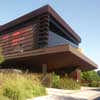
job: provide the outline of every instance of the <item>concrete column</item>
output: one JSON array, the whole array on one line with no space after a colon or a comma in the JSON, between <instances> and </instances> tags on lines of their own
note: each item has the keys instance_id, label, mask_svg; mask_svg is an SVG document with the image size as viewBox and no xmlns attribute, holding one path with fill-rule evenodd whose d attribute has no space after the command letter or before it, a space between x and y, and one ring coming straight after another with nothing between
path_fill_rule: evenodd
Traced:
<instances>
[{"instance_id":1,"label":"concrete column","mask_svg":"<svg viewBox=\"0 0 100 100\"><path fill-rule=\"evenodd\" d=\"M42 64L42 72L45 76L47 72L47 64Z\"/></svg>"}]
</instances>

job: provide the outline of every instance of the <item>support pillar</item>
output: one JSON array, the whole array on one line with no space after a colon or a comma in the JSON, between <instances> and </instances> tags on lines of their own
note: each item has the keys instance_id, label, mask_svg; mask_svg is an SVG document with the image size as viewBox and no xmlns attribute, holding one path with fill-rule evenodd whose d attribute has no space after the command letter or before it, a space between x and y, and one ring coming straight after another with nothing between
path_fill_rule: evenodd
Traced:
<instances>
[{"instance_id":1,"label":"support pillar","mask_svg":"<svg viewBox=\"0 0 100 100\"><path fill-rule=\"evenodd\" d=\"M44 76L46 75L47 71L47 64L42 64L42 72Z\"/></svg>"},{"instance_id":2,"label":"support pillar","mask_svg":"<svg viewBox=\"0 0 100 100\"><path fill-rule=\"evenodd\" d=\"M77 75L76 79L78 83L81 79L81 70L80 69L76 69L76 75L77 73L76 77Z\"/></svg>"},{"instance_id":3,"label":"support pillar","mask_svg":"<svg viewBox=\"0 0 100 100\"><path fill-rule=\"evenodd\" d=\"M78 69L76 69L72 72L71 72L70 76L78 82L81 80L80 73L81 75L81 70L77 68Z\"/></svg>"}]
</instances>

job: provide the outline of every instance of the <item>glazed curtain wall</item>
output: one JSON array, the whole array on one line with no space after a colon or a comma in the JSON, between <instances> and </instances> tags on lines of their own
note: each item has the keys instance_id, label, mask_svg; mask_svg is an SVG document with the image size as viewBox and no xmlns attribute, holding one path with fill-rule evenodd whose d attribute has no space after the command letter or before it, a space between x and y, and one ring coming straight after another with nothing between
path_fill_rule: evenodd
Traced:
<instances>
[{"instance_id":1,"label":"glazed curtain wall","mask_svg":"<svg viewBox=\"0 0 100 100\"><path fill-rule=\"evenodd\" d=\"M49 36L48 43L48 47L59 45L67 44L71 44L72 46L76 47L78 46L74 44L68 40L57 34L51 31L49 31Z\"/></svg>"}]
</instances>

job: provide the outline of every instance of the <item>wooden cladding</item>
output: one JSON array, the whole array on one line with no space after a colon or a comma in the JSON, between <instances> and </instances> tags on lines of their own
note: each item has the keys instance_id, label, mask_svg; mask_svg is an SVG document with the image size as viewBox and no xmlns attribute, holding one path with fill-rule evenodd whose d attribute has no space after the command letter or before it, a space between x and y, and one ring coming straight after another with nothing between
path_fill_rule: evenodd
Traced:
<instances>
[{"instance_id":1,"label":"wooden cladding","mask_svg":"<svg viewBox=\"0 0 100 100\"><path fill-rule=\"evenodd\" d=\"M48 40L49 24L49 14L47 13L45 13L39 16L37 16L35 20L30 20L32 21L28 22L30 24L27 24L27 26L22 27L16 30L17 29L12 30L14 29L11 30L14 32L6 33L5 34L0 36L0 48L4 49L3 50L3 54L6 56L13 54L22 53L26 51L30 51L35 49L44 47L48 46Z\"/></svg>"},{"instance_id":2,"label":"wooden cladding","mask_svg":"<svg viewBox=\"0 0 100 100\"><path fill-rule=\"evenodd\" d=\"M49 24L49 15L50 14L46 13L44 14L39 17L39 21L38 32L38 45L41 49L41 47L46 47L48 44L48 38Z\"/></svg>"},{"instance_id":3,"label":"wooden cladding","mask_svg":"<svg viewBox=\"0 0 100 100\"><path fill-rule=\"evenodd\" d=\"M35 40L36 37L35 36L36 24L30 26L28 26L18 30L12 33L10 33L0 36L0 48L4 49L3 50L3 54L6 55L8 55L20 52L21 53L25 51L26 51L30 50L35 49L35 44L36 46L35 42L36 38Z\"/></svg>"}]
</instances>

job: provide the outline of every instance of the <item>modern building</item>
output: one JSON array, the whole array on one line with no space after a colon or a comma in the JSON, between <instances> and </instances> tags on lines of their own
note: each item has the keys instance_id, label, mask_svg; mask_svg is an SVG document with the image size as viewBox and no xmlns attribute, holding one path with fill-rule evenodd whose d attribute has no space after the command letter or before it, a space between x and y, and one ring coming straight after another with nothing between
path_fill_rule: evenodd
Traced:
<instances>
[{"instance_id":1,"label":"modern building","mask_svg":"<svg viewBox=\"0 0 100 100\"><path fill-rule=\"evenodd\" d=\"M4 55L6 61L1 64L2 68L12 68L29 69L30 71L37 72L45 72L43 73L54 71L60 73L66 73L70 74L70 73L74 74L74 77L79 77L80 70L81 71L92 70L97 68L97 65L82 53L79 50L79 45L81 41L81 39L65 21L48 5L45 6L40 8L30 13L25 15L6 24L0 27L0 46Z\"/></svg>"}]
</instances>

